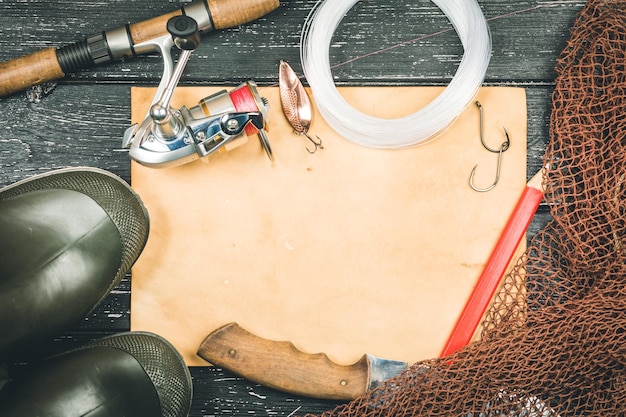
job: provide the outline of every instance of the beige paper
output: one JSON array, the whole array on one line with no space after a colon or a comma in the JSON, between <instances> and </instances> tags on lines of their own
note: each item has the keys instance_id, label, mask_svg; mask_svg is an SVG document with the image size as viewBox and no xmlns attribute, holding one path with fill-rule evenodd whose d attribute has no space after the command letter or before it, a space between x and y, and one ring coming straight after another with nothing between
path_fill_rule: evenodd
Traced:
<instances>
[{"instance_id":1,"label":"beige paper","mask_svg":"<svg viewBox=\"0 0 626 417\"><path fill-rule=\"evenodd\" d=\"M485 187L493 182L498 155L484 150L479 140L479 110L472 103L441 136L424 145L405 150L377 150L360 147L337 135L316 113L310 131L322 139L324 148L311 155L304 148L310 145L306 137L295 135L283 116L277 87L259 88L271 105L269 136L276 160L272 165L255 136L235 150L175 168L158 169L132 164L132 185L145 202L151 218L151 233L145 250L132 270L131 329L151 331L166 337L182 353L188 365L207 365L195 352L205 336L218 327L232 321L266 339L291 341L301 350L309 353L326 352L337 364L353 364L363 353L410 362L438 356L526 182L526 102L523 88L482 88L477 97L484 107L486 142L496 149L504 140L503 127L510 133L511 146L503 155L501 179L495 189L484 194L472 190L467 183L471 170L477 164L476 183ZM384 117L398 117L415 111L433 99L442 89L433 87L352 87L339 90L359 110ZM199 99L223 88L178 88L172 105L194 106ZM140 122L154 93L154 89L132 88L132 120Z\"/></svg>"}]
</instances>

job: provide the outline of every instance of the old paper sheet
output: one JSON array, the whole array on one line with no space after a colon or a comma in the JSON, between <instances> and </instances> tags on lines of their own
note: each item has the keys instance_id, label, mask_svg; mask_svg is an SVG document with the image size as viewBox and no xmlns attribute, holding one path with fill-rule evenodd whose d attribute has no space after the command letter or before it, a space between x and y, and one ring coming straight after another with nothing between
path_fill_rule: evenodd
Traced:
<instances>
[{"instance_id":1,"label":"old paper sheet","mask_svg":"<svg viewBox=\"0 0 626 417\"><path fill-rule=\"evenodd\" d=\"M496 149L505 140L503 127L509 131L512 143L503 156L501 178L495 190L485 193L474 192L467 183L471 170L477 164L476 184L488 186L495 176L497 154L485 151L479 140L479 109L472 104L441 136L424 145L408 150L383 151L360 147L339 136L315 113L310 133L323 139L324 148L311 155L304 148L310 144L305 137L293 134L282 113L277 86L258 89L271 104L270 139L276 160L272 165L255 136L235 150L175 168L155 169L132 163L132 185L145 202L151 218L151 231L147 246L132 271L131 329L156 332L172 342L190 365L207 365L195 352L206 334L231 321L266 339L292 341L300 350L310 353L325 352L338 364L353 364L363 353L410 362L437 356L449 334L526 182L526 104L523 88L482 88L477 97L485 110L485 134L487 143ZM396 117L412 113L433 99L442 89L426 87L354 87L340 89L349 102L362 111L385 117ZM223 88L178 88L173 104L192 106L200 99ZM155 90L135 87L132 91L133 121L141 121Z\"/></svg>"}]
</instances>

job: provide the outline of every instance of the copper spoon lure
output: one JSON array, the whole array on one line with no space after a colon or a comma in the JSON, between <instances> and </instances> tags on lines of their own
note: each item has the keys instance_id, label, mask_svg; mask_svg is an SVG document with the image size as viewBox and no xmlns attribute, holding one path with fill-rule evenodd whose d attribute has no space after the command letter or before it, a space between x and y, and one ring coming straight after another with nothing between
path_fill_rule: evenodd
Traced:
<instances>
[{"instance_id":1,"label":"copper spoon lure","mask_svg":"<svg viewBox=\"0 0 626 417\"><path fill-rule=\"evenodd\" d=\"M279 88L282 106L286 118L296 134L303 135L314 145L313 149L306 148L309 153L314 153L318 148L323 149L322 142L320 138L316 135L317 141L308 134L312 118L312 108L310 99L300 80L291 67L286 61L281 60L279 68Z\"/></svg>"}]
</instances>

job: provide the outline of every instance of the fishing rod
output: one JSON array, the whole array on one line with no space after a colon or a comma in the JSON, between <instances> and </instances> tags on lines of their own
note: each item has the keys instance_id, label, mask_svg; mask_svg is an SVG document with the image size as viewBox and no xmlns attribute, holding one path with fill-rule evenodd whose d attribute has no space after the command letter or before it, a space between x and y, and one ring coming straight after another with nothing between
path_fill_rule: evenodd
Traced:
<instances>
[{"instance_id":1,"label":"fishing rod","mask_svg":"<svg viewBox=\"0 0 626 417\"><path fill-rule=\"evenodd\" d=\"M182 15L190 17L197 22L199 34L238 26L257 19L279 7L279 0L196 0L175 11L133 24L128 24L90 36L80 41L60 47L49 47L12 60L0 63L0 97L18 92L39 84L60 79L66 75L97 66L153 52L168 53L159 46L163 43L153 41L168 35L167 23L171 18Z\"/></svg>"}]
</instances>

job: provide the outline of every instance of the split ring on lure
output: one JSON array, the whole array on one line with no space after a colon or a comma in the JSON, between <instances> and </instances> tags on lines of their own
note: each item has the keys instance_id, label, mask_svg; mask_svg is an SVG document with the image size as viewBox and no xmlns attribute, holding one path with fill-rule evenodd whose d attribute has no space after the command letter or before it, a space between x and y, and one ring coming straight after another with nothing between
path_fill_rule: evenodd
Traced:
<instances>
[{"instance_id":1,"label":"split ring on lure","mask_svg":"<svg viewBox=\"0 0 626 417\"><path fill-rule=\"evenodd\" d=\"M282 107L286 118L296 134L303 135L314 145L313 149L306 148L309 153L314 153L318 148L323 149L322 142L320 138L316 136L317 140L313 139L308 133L312 118L312 108L310 99L300 80L291 67L286 61L281 60L279 68L279 88Z\"/></svg>"}]
</instances>

